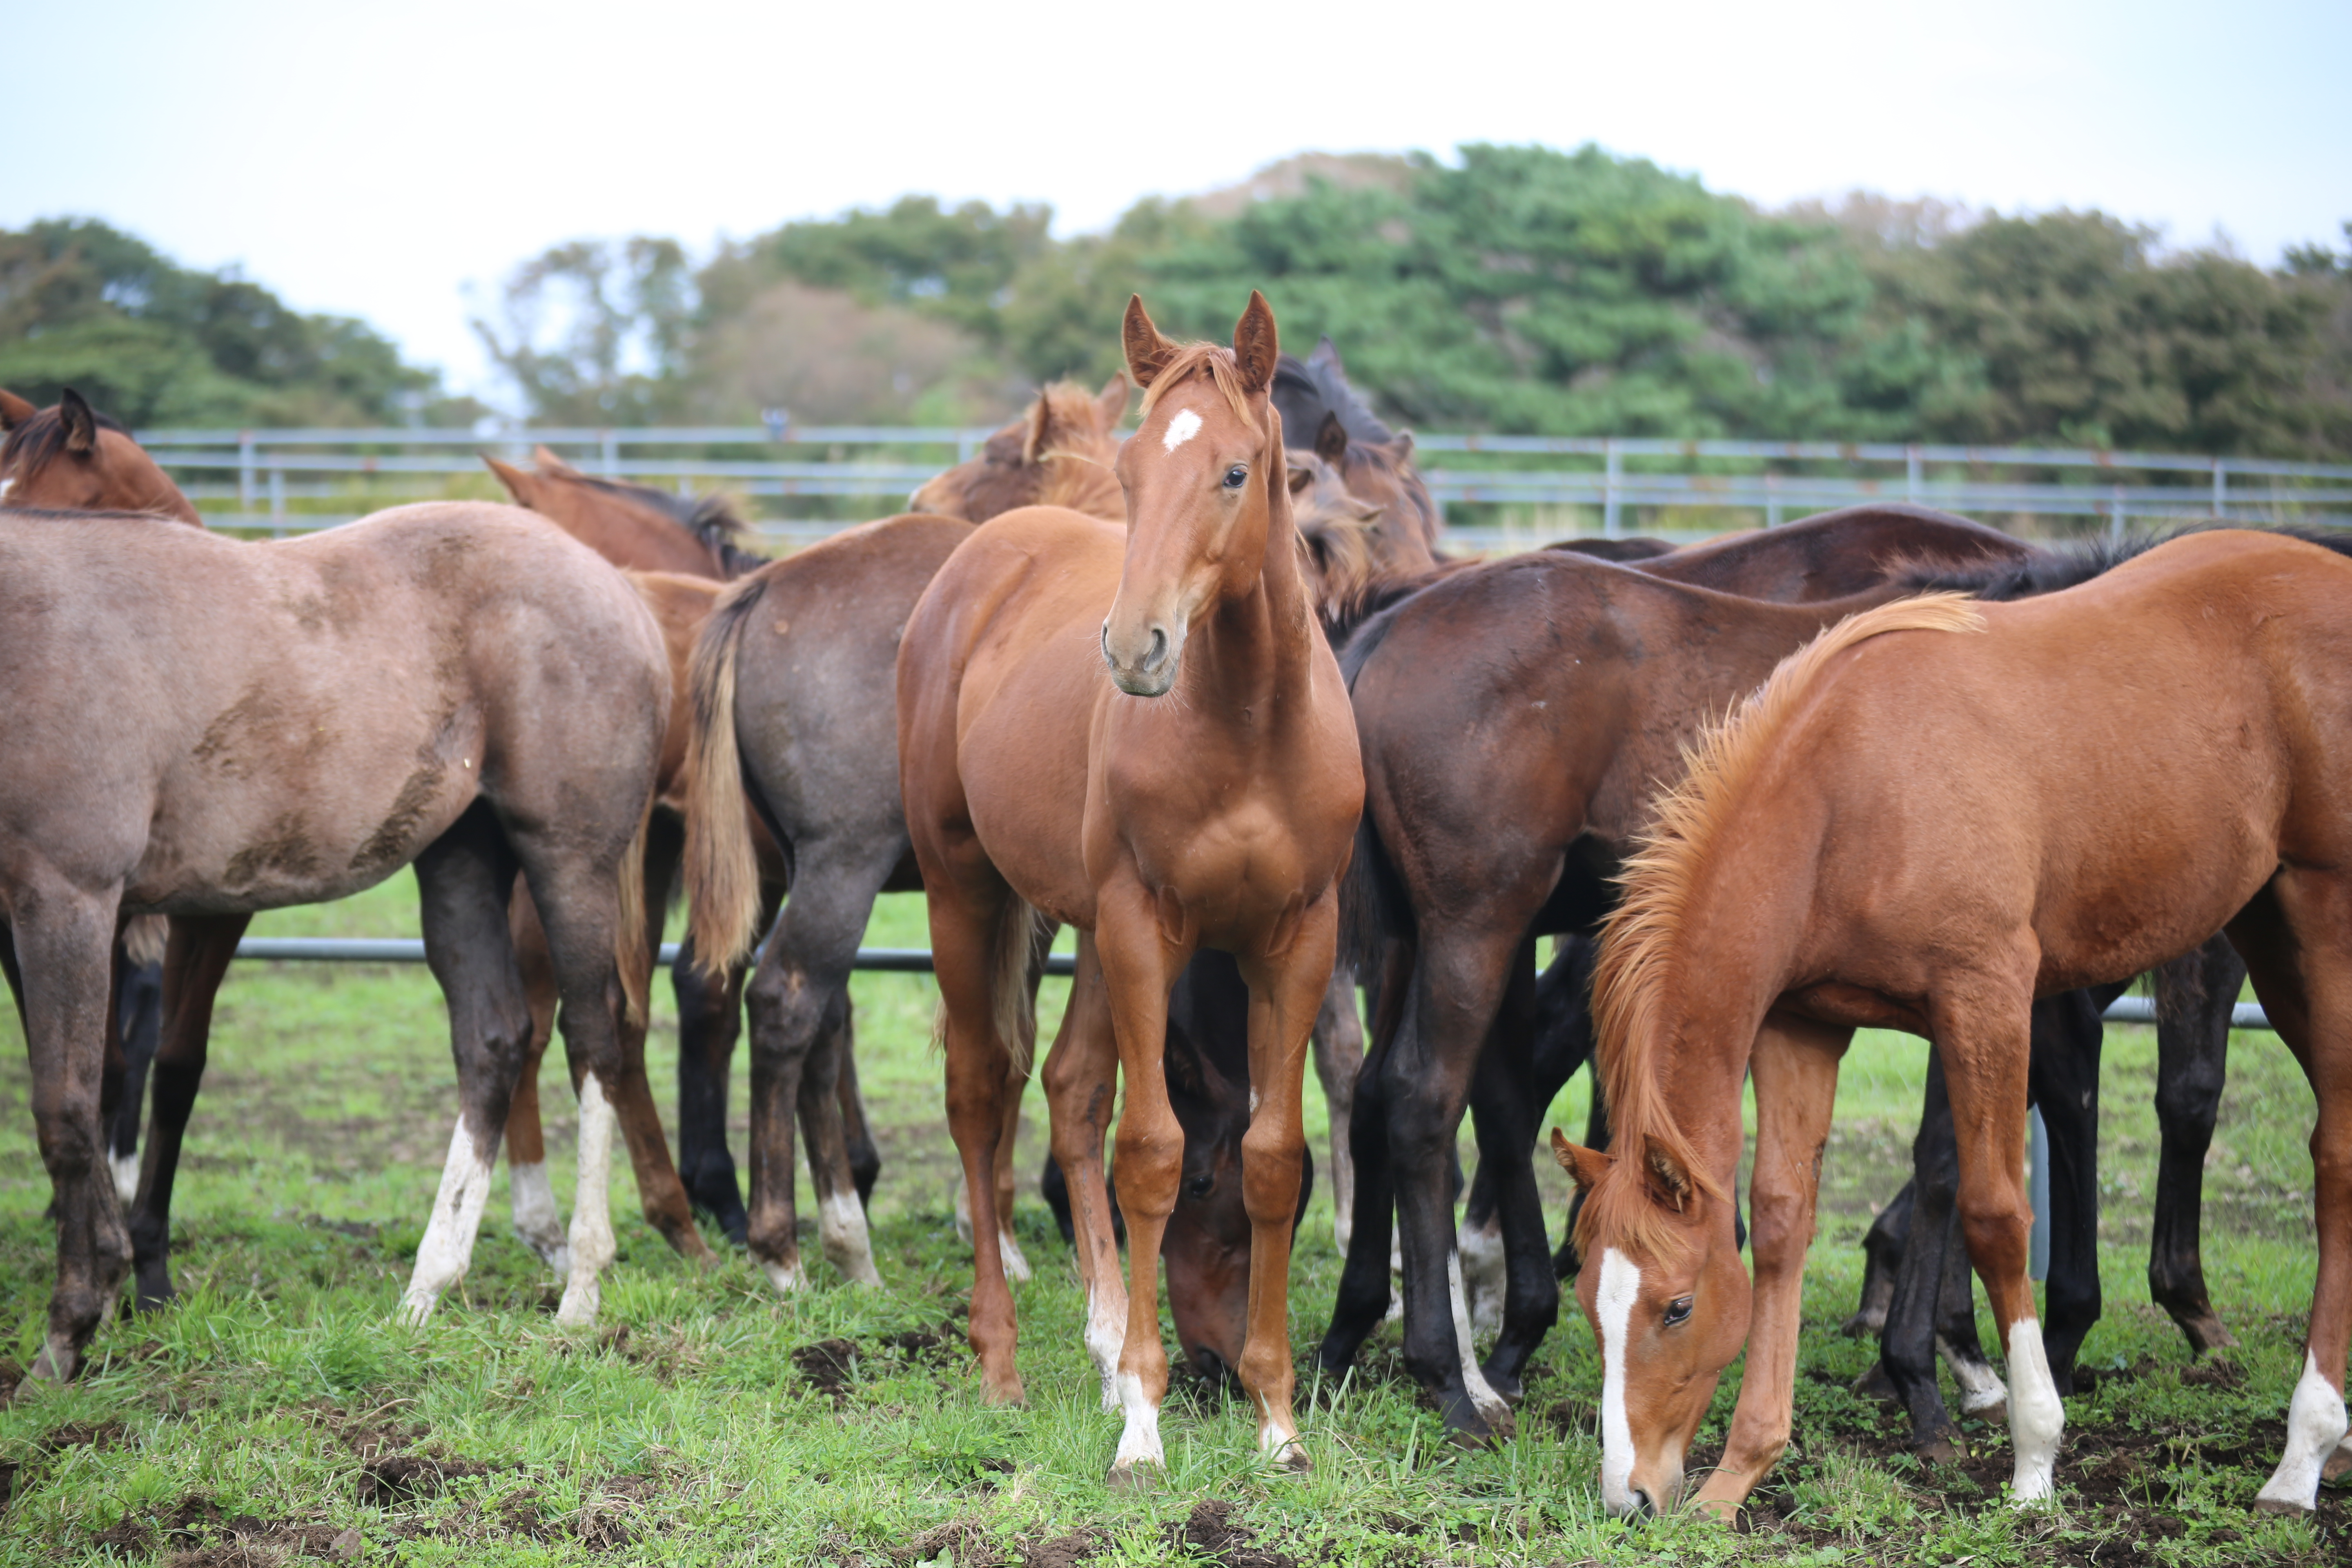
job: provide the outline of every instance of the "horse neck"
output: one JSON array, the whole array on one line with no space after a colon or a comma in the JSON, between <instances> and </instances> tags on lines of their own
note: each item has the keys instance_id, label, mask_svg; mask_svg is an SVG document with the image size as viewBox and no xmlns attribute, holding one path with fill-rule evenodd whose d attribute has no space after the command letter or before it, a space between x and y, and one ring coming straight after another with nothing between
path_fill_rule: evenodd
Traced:
<instances>
[{"instance_id":1,"label":"horse neck","mask_svg":"<svg viewBox=\"0 0 2352 1568\"><path fill-rule=\"evenodd\" d=\"M1186 661L1192 664L1198 647L1204 692L1255 712L1271 699L1304 691L1311 676L1311 663L1319 636L1312 611L1312 594L1300 562L1298 539L1286 492L1273 485L1260 569L1247 592L1213 609L1188 648Z\"/></svg>"}]
</instances>

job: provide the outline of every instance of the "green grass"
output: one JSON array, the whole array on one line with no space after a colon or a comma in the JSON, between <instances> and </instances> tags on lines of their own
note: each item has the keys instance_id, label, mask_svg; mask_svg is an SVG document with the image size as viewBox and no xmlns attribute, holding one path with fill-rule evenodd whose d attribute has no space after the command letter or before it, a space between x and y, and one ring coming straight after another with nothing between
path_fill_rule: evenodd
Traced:
<instances>
[{"instance_id":1,"label":"green grass","mask_svg":"<svg viewBox=\"0 0 2352 1568\"><path fill-rule=\"evenodd\" d=\"M1807 1296L1794 1445L1738 1533L1685 1520L1625 1525L1605 1519L1595 1498L1597 1362L1573 1304L1538 1359L1515 1439L1479 1454L1453 1449L1399 1369L1394 1328L1382 1329L1343 1388L1308 1371L1339 1274L1326 1197L1308 1214L1292 1283L1292 1335L1314 1473L1294 1480L1258 1470L1244 1408L1181 1381L1165 1415L1169 1485L1139 1496L1103 1489L1118 1419L1097 1409L1071 1262L1034 1195L1016 1213L1038 1279L1017 1289L1027 1409L982 1405L958 1322L970 1268L950 1222L953 1174L922 977L862 975L855 982L862 1074L887 1162L873 1215L886 1289L861 1293L830 1277L794 1301L777 1301L738 1253L703 1274L676 1259L639 1218L624 1160L614 1201L622 1237L597 1331L559 1331L546 1278L493 1203L469 1279L422 1331L389 1321L431 1197L455 1103L442 1007L422 968L241 964L224 990L176 1208L174 1308L106 1329L91 1372L70 1388L29 1388L0 1412L0 1462L16 1466L0 1563L271 1563L332 1554L426 1563L2315 1563L2345 1560L2345 1502L2332 1488L2320 1522L2257 1519L2246 1508L2274 1459L2311 1283L2309 1090L2273 1037L2240 1035L2208 1184L2206 1259L2218 1306L2244 1342L2231 1376L2194 1383L2180 1336L2147 1301L2143 1272L2154 1152L2152 1033L2111 1030L2105 1079L2105 1316L2083 1359L2111 1376L2070 1404L2059 1510L2018 1515L1998 1505L2006 1436L1979 1429L1968 1465L1927 1469L1902 1453L1900 1421L1846 1392L1873 1352L1832 1331L1853 1307L1870 1208L1898 1186L1917 1109L1924 1047L1904 1036L1864 1036L1847 1058ZM37 1346L54 1247L14 1013L0 1026L0 1331L20 1362ZM406 877L348 903L265 917L258 933L413 933L414 888ZM921 945L920 900L887 899L869 941ZM851 1373L837 1399L813 1384L793 1353L835 1341ZM572 1108L550 1075L551 1166L567 1202ZM651 1048L665 1100L677 1042L663 984ZM1698 1444L1718 1445L1738 1378L1735 1366ZM1024 1170L1041 1157L1043 1108L1032 1098ZM1581 1127L1580 1081L1552 1119ZM1325 1111L1309 1077L1309 1130L1320 1145ZM1565 1191L1546 1173L1555 1224Z\"/></svg>"}]
</instances>

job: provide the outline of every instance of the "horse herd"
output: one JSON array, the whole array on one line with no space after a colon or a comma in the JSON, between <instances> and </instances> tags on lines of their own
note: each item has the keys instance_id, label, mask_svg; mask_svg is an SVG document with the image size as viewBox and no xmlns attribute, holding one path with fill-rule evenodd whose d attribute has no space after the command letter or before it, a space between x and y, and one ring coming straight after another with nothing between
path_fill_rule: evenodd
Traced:
<instances>
[{"instance_id":1,"label":"horse herd","mask_svg":"<svg viewBox=\"0 0 2352 1568\"><path fill-rule=\"evenodd\" d=\"M1570 1273L1601 1352L1602 1498L1620 1513L1675 1506L1690 1443L1726 1364L1748 1353L1728 1440L1697 1501L1735 1510L1789 1441L1801 1277L1840 1058L1854 1026L1905 1028L1935 1043L1913 1184L1873 1226L1859 1331L1882 1336L1874 1384L1908 1405L1924 1452L1952 1444L1935 1357L1950 1361L1971 1414L2007 1408L2019 1501L2049 1497L2074 1352L2097 1313L2095 1133L2100 1010L2137 973L2156 973L2164 1143L2150 1286L2199 1352L2230 1343L2198 1266L2198 1194L2234 998L2247 975L2315 1086L2318 1273L2305 1364L2264 1508L2311 1509L2322 1477L2352 1464L2342 1392L2352 1300L2352 563L2340 539L2217 529L2102 554L2060 554L1925 508L1864 506L1696 547L1591 541L1490 563L1448 558L1411 447L1356 398L1328 343L1298 362L1255 294L1227 345L1171 343L1131 300L1121 331L1141 424L1124 440L1128 376L1094 394L1063 384L891 516L771 563L737 548L731 512L569 468L490 464L519 506L427 502L278 543L216 536L136 443L71 393L45 411L0 392L1 956L25 1026L59 1248L38 1377L71 1377L132 1270L138 1308L169 1300L169 1200L219 984L254 911L343 896L415 866L428 963L447 1000L461 1109L401 1311L420 1321L467 1268L504 1142L516 1229L565 1279L560 1320L590 1321L614 1245L605 1187L619 1131L649 1220L680 1253L707 1258L699 1209L788 1293L804 1286L793 1188L804 1142L825 1258L852 1282L878 1284L864 1209L881 1164L857 1089L847 977L877 894L920 888L929 903L948 1099L975 1266L969 1325L985 1398L1017 1402L1013 1141L1051 936L1076 928L1075 981L1042 1076L1053 1129L1045 1187L1074 1244L1105 1407L1121 1412L1114 1485L1161 1465L1160 1268L1183 1353L1248 1394L1267 1462L1304 1468L1287 1333L1288 1257L1312 1180L1300 1103L1310 1053L1332 1111L1328 1174L1346 1265L1320 1364L1343 1373L1402 1281L1403 1358L1464 1442L1500 1434ZM677 1165L655 1108L642 1047L663 910L682 877L691 916L673 976L681 1029ZM1598 1079L1585 1146L1551 1134L1580 1205L1555 1258L1534 1178L1540 1111L1587 1059ZM562 1224L545 1172L537 1069L559 1020L580 1109L575 1212ZM2018 1153L2029 1100L2042 1107L2054 1151L2050 1324L2036 1320ZM748 1008L752 1101L748 1205L725 1140L730 1061ZM1977 1348L1971 1264L2003 1338L2006 1383ZM1480 1158L1458 1232L1456 1139L1466 1109ZM1757 1150L1743 1211L1741 1091L1753 1079Z\"/></svg>"}]
</instances>

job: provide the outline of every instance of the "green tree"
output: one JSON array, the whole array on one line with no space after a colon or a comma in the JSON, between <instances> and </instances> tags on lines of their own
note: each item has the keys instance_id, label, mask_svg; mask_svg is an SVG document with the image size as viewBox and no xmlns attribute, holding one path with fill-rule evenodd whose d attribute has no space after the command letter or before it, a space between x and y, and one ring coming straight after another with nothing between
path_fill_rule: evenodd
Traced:
<instances>
[{"instance_id":1,"label":"green tree","mask_svg":"<svg viewBox=\"0 0 2352 1568\"><path fill-rule=\"evenodd\" d=\"M675 240L639 236L615 243L580 239L553 247L519 268L501 290L501 323L472 322L488 354L514 383L533 419L562 424L614 426L653 424L674 416L683 402L680 385L693 319L694 288L684 250Z\"/></svg>"}]
</instances>

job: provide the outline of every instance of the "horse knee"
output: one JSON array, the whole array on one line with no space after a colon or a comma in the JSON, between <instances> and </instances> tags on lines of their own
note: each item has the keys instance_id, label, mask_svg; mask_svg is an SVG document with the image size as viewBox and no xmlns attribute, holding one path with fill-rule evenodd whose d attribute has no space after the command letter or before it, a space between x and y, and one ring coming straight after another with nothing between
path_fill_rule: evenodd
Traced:
<instances>
[{"instance_id":1,"label":"horse knee","mask_svg":"<svg viewBox=\"0 0 2352 1568\"><path fill-rule=\"evenodd\" d=\"M1244 1209L1254 1226L1289 1224L1297 1212L1299 1189L1304 1178L1307 1151L1304 1134L1294 1130L1252 1126L1242 1138Z\"/></svg>"}]
</instances>

